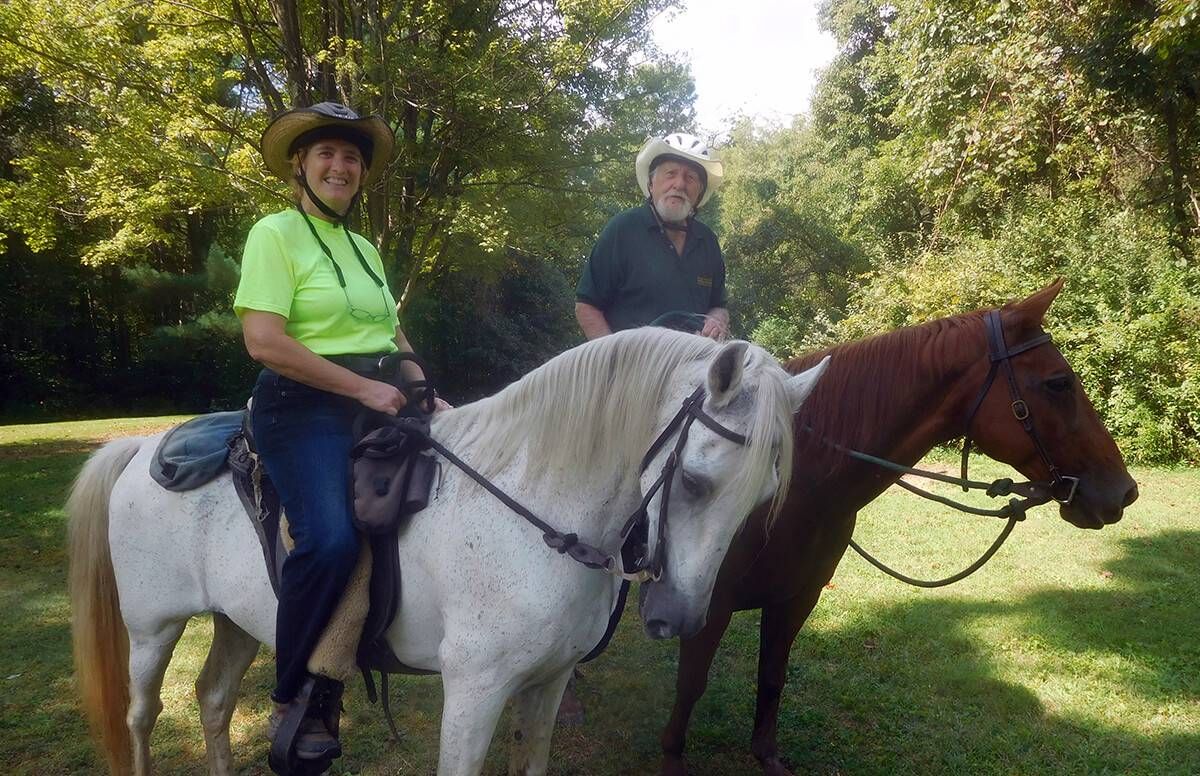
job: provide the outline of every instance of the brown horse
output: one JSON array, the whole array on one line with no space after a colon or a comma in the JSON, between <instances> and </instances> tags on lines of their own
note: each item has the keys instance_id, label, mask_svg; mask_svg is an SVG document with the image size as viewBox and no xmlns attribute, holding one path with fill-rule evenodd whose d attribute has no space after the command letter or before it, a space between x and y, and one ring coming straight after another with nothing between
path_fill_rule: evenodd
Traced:
<instances>
[{"instance_id":1,"label":"brown horse","mask_svg":"<svg viewBox=\"0 0 1200 776\"><path fill-rule=\"evenodd\" d=\"M1068 363L1050 341L1031 347L1010 359L1016 385L1037 431L1032 437L1014 417L1008 377L1003 370L978 402L991 366L984 310L892 332L796 359L786 367L796 373L828 353L833 355L829 369L795 419L796 441L791 488L768 538L763 511L754 514L728 552L718 576L704 629L681 643L675 705L662 738L664 774L684 774L683 752L689 716L705 689L711 660L735 610L761 609L758 691L751 749L767 774L790 774L779 756L775 732L789 653L794 640L835 570L853 533L857 511L881 494L900 475L837 453L825 440L911 466L936 445L963 436L974 405L979 404L968 429L977 447L992 458L1012 466L1031 480L1051 480L1050 460L1065 475L1078 477L1078 488L1068 504L1060 504L1060 516L1078 528L1097 528L1121 520L1123 509L1137 499L1137 489L1112 438L1101 423ZM1043 315L1062 287L1061 280L1025 299L1000 309L1004 339L1014 351L1041 336Z\"/></svg>"}]
</instances>

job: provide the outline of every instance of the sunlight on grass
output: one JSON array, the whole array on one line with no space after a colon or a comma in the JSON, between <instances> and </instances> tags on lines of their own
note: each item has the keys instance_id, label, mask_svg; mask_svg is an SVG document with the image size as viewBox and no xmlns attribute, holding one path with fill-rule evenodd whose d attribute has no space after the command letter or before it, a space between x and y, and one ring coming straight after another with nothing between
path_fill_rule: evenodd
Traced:
<instances>
[{"instance_id":1,"label":"sunlight on grass","mask_svg":"<svg viewBox=\"0 0 1200 776\"><path fill-rule=\"evenodd\" d=\"M1200 594L1200 471L1136 469L1142 497L1122 522L1098 532L1075 529L1045 506L1033 510L992 561L974 576L947 589L918 591L887 578L849 551L793 649L780 719L780 747L799 772L818 774L1058 773L1187 774L1200 772L1200 611L1192 603ZM0 427L0 480L7 496L0 508L0 712L0 759L16 774L78 774L100 772L73 695L61 500L88 450L114 435L155 432L181 419L169 417ZM645 773L657 770L660 729L672 706L677 646L645 639L632 604L608 653L587 667L579 690L589 712L585 726L555 731L551 774ZM963 516L895 490L860 514L856 539L903 572L922 577L946 576L973 561L998 534L1002 520ZM713 664L708 692L695 710L688 748L695 772L721 776L754 772L748 737L754 708L759 612L737 613ZM437 679L401 677L393 685L393 704L405 741L396 745L357 681L348 686L344 734L348 752L332 771L336 776L432 772L436 768L441 695ZM177 647L162 690L164 709L152 741L159 773L196 775L207 773L193 684L206 656L213 623L206 616L193 619ZM231 732L239 774L267 776L264 730L274 669L270 653L263 649L245 677ZM505 773L507 721L501 721L484 772ZM1010 474L1002 467L982 460L972 463L972 476L981 479ZM961 498L950 486L936 485L937 492ZM953 466L944 454L932 463Z\"/></svg>"}]
</instances>

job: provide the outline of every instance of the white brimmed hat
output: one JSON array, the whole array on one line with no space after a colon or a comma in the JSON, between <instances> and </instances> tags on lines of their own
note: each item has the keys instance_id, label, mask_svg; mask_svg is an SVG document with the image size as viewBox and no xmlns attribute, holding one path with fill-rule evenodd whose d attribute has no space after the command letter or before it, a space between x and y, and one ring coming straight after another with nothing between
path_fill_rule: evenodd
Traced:
<instances>
[{"instance_id":1,"label":"white brimmed hat","mask_svg":"<svg viewBox=\"0 0 1200 776\"><path fill-rule=\"evenodd\" d=\"M657 163L669 159L675 159L697 165L705 174L705 188L696 207L702 206L719 187L723 177L723 165L716 153L710 150L705 142L692 135L684 133L675 133L662 137L654 137L647 141L636 158L635 171L640 188L645 196L650 197L649 186L650 172Z\"/></svg>"},{"instance_id":2,"label":"white brimmed hat","mask_svg":"<svg viewBox=\"0 0 1200 776\"><path fill-rule=\"evenodd\" d=\"M376 115L361 117L348 107L335 102L323 102L312 106L294 109L281 114L273 120L262 134L261 147L266 167L285 181L291 182L293 175L291 157L297 148L319 139L338 138L356 144L362 153L366 171L363 181L363 186L377 179L390 160L395 140L393 131L382 118Z\"/></svg>"}]
</instances>

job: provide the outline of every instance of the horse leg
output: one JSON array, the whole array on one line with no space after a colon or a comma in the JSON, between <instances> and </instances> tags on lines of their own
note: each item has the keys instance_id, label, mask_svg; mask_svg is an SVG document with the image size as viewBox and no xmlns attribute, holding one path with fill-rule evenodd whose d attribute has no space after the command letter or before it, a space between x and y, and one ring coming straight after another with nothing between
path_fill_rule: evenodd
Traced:
<instances>
[{"instance_id":1,"label":"horse leg","mask_svg":"<svg viewBox=\"0 0 1200 776\"><path fill-rule=\"evenodd\" d=\"M503 682L488 681L485 674L448 674L443 670L443 683L444 695L438 771L439 776L474 776L481 773L489 746L497 723L509 696L509 690Z\"/></svg>"},{"instance_id":2,"label":"horse leg","mask_svg":"<svg viewBox=\"0 0 1200 776\"><path fill-rule=\"evenodd\" d=\"M771 604L763 608L760 629L760 650L758 672L758 685L752 751L765 773L771 776L791 776L791 772L778 757L777 734L779 704L786 679L787 662L793 642L800 629L815 606L822 588L817 586L813 590L783 602Z\"/></svg>"},{"instance_id":3,"label":"horse leg","mask_svg":"<svg viewBox=\"0 0 1200 776\"><path fill-rule=\"evenodd\" d=\"M219 776L233 773L233 758L229 735L229 727L236 703L238 690L244 674L258 652L259 643L222 613L213 613L214 636L208 656L195 685L205 739L210 775Z\"/></svg>"},{"instance_id":4,"label":"horse leg","mask_svg":"<svg viewBox=\"0 0 1200 776\"><path fill-rule=\"evenodd\" d=\"M132 741L133 755L133 773L137 776L151 776L150 736L162 706L160 695L163 678L174 648L186 625L186 620L165 624L159 630L149 633L130 633L129 671L130 675L130 704L126 718Z\"/></svg>"},{"instance_id":5,"label":"horse leg","mask_svg":"<svg viewBox=\"0 0 1200 776\"><path fill-rule=\"evenodd\" d=\"M527 688L518 693L514 700L511 718L512 737L508 773L512 775L539 776L546 773L550 750L550 744L559 704L568 681L574 673L573 665L560 675L541 685Z\"/></svg>"},{"instance_id":6,"label":"horse leg","mask_svg":"<svg viewBox=\"0 0 1200 776\"><path fill-rule=\"evenodd\" d=\"M693 708L706 689L709 669L723 635L729 624L732 613L731 609L722 606L718 612L715 605L709 608L707 625L692 638L680 641L679 666L677 673L676 695L670 718L662 734L661 743L663 754L661 769L662 776L686 776L687 772L683 757L687 728Z\"/></svg>"},{"instance_id":7,"label":"horse leg","mask_svg":"<svg viewBox=\"0 0 1200 776\"><path fill-rule=\"evenodd\" d=\"M557 715L557 724L564 726L577 726L583 724L585 716L585 709L576 691L576 686L579 675L577 670L569 680L565 689L563 695Z\"/></svg>"}]
</instances>

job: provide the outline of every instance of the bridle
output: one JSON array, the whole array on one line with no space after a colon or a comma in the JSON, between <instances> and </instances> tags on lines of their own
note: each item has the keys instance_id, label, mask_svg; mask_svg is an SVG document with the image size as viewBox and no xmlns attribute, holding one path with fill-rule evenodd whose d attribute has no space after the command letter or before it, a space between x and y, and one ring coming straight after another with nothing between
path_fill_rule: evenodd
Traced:
<instances>
[{"instance_id":1,"label":"bridle","mask_svg":"<svg viewBox=\"0 0 1200 776\"><path fill-rule=\"evenodd\" d=\"M706 394L703 386L699 386L684 402L681 408L651 445L642 459L638 474L643 474L677 428L679 435L673 448L667 456L659 475L645 494L639 506L623 526L621 533L622 577L636 581L657 580L661 578L665 561L669 498L682 452L687 442L691 425L697 420L718 435L739 445L747 445L747 437L725 427L702 409ZM660 489L662 493L653 554L649 549L649 503Z\"/></svg>"},{"instance_id":2,"label":"bridle","mask_svg":"<svg viewBox=\"0 0 1200 776\"><path fill-rule=\"evenodd\" d=\"M896 472L961 486L964 492L974 489L983 491L990 497L1018 495L1024 498L1010 498L1006 505L997 509L985 509L962 503L925 490L902 479L896 481L897 485L919 496L971 514L1005 518L1007 522L997 538L981 557L965 569L944 579L933 581L915 579L894 570L867 552L851 538L848 544L875 567L906 583L925 588L941 587L963 579L982 567L998 550L1018 522L1024 520L1027 509L1053 501L1066 505L1072 502L1078 490L1079 477L1064 475L1051 459L1036 429L1029 406L1022 398L1011 359L1015 356L1051 342L1051 335L1043 333L1010 348L1007 344L1003 332L1000 310L987 310L984 317L990 365L987 376L966 417L960 477L908 467L837 444L821 438L822 442L853 458ZM990 483L970 480L968 476L968 463L972 442L970 435L972 425L1001 368L1004 370L1009 389L1011 411L1029 437L1050 475L1050 481L1015 482L1010 478L1001 478ZM802 430L815 434L811 426L800 426Z\"/></svg>"},{"instance_id":3,"label":"bridle","mask_svg":"<svg viewBox=\"0 0 1200 776\"><path fill-rule=\"evenodd\" d=\"M970 434L971 426L1001 367L1003 367L1009 388L1011 411L1032 441L1036 451L1048 469L1051 479L1049 483L1030 483L1046 486L1050 498L1064 505L1071 503L1078 489L1079 477L1063 475L1060 469L1052 461L1036 429L1029 406L1022 398L1011 359L1017 355L1053 341L1049 333L1044 333L1011 348L1007 346L1003 332L1000 311L993 309L985 313L985 320L991 365L986 379L967 416L961 462L961 475L963 480L967 480L968 459L972 444Z\"/></svg>"},{"instance_id":4,"label":"bridle","mask_svg":"<svg viewBox=\"0 0 1200 776\"><path fill-rule=\"evenodd\" d=\"M697 420L720 436L741 446L747 443L747 437L724 426L702 409L707 394L702 384L686 398L680 408L644 454L639 471L643 473L673 434L678 430L678 437L658 477L643 497L638 507L622 526L621 545L615 555L580 540L577 534L560 532L510 496L431 436L427 425L417 418L399 417L385 419L384 433L371 444L400 448L404 443L402 437L410 433L423 439L420 448L428 446L466 474L504 504L542 532L544 542L550 547L589 568L606 571L627 581L647 581L661 578L665 561L667 517L672 483L692 425ZM648 550L650 525L647 506L660 489L662 493L653 554Z\"/></svg>"}]
</instances>

